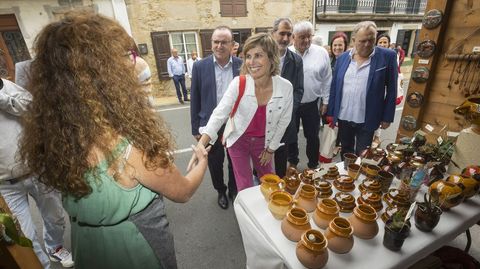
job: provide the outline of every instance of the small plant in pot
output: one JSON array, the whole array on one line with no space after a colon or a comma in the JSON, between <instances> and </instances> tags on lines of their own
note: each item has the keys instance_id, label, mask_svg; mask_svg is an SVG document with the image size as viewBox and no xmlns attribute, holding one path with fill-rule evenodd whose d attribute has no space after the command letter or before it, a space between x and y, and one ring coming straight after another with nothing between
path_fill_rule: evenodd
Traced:
<instances>
[{"instance_id":1,"label":"small plant in pot","mask_svg":"<svg viewBox=\"0 0 480 269\"><path fill-rule=\"evenodd\" d=\"M403 215L399 212L396 212L385 224L385 231L383 241L383 245L387 248L393 251L399 251L403 245L404 241L408 236L410 232L410 223L408 219L405 219Z\"/></svg>"},{"instance_id":2,"label":"small plant in pot","mask_svg":"<svg viewBox=\"0 0 480 269\"><path fill-rule=\"evenodd\" d=\"M438 223L440 219L442 212L441 208L437 205L438 198L433 198L432 200L432 196L425 193L424 196L424 203L417 203L417 206L414 217L415 219L415 224L418 229L425 232L429 232L433 230Z\"/></svg>"}]
</instances>

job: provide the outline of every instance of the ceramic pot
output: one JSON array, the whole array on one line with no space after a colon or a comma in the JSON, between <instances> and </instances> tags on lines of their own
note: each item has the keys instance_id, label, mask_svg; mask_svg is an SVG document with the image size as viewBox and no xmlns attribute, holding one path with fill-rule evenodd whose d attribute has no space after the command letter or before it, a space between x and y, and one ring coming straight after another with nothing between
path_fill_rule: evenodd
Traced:
<instances>
[{"instance_id":1,"label":"ceramic pot","mask_svg":"<svg viewBox=\"0 0 480 269\"><path fill-rule=\"evenodd\" d=\"M409 194L406 192L401 190L395 189L390 189L387 193L383 195L383 200L386 202L387 206L391 207L393 206L407 208L410 206Z\"/></svg>"},{"instance_id":2,"label":"ceramic pot","mask_svg":"<svg viewBox=\"0 0 480 269\"><path fill-rule=\"evenodd\" d=\"M309 212L309 213L314 211L316 207L317 201L317 192L314 186L309 184L305 184L300 186L299 196L296 202L297 206L302 208Z\"/></svg>"},{"instance_id":3,"label":"ceramic pot","mask_svg":"<svg viewBox=\"0 0 480 269\"><path fill-rule=\"evenodd\" d=\"M381 169L380 167L376 165L368 164L365 171L367 177L374 178L376 178L378 174L378 173Z\"/></svg>"},{"instance_id":4,"label":"ceramic pot","mask_svg":"<svg viewBox=\"0 0 480 269\"><path fill-rule=\"evenodd\" d=\"M409 185L408 180L402 180L399 187L399 190L408 194L408 198L410 203L414 202L418 193L418 192L420 189L421 185L420 185L417 187L411 187L413 186Z\"/></svg>"},{"instance_id":5,"label":"ceramic pot","mask_svg":"<svg viewBox=\"0 0 480 269\"><path fill-rule=\"evenodd\" d=\"M386 224L385 225L385 231L383 241L383 245L388 249L393 250L391 251L396 251L400 250L403 245L404 241L408 236L410 232L410 227L408 224L404 225L402 229L395 229L391 228L391 226L392 220L388 220Z\"/></svg>"},{"instance_id":6,"label":"ceramic pot","mask_svg":"<svg viewBox=\"0 0 480 269\"><path fill-rule=\"evenodd\" d=\"M329 251L330 250L334 252L341 254L348 253L353 247L354 241L353 234L353 230L350 223L347 219L340 217L336 217L330 222L328 227L325 233L325 237L327 238Z\"/></svg>"},{"instance_id":7,"label":"ceramic pot","mask_svg":"<svg viewBox=\"0 0 480 269\"><path fill-rule=\"evenodd\" d=\"M472 178L478 181L480 181L480 166L478 165L470 165L468 166L462 170L462 175L463 177Z\"/></svg>"},{"instance_id":8,"label":"ceramic pot","mask_svg":"<svg viewBox=\"0 0 480 269\"><path fill-rule=\"evenodd\" d=\"M381 184L375 179L371 178L367 178L362 181L358 188L360 191L361 192L371 192L376 193L380 195L381 193Z\"/></svg>"},{"instance_id":9,"label":"ceramic pot","mask_svg":"<svg viewBox=\"0 0 480 269\"><path fill-rule=\"evenodd\" d=\"M339 214L340 208L335 200L326 198L328 199L323 199L317 204L315 212L313 215L313 219L317 226L323 229L326 229L331 220L340 215Z\"/></svg>"},{"instance_id":10,"label":"ceramic pot","mask_svg":"<svg viewBox=\"0 0 480 269\"><path fill-rule=\"evenodd\" d=\"M414 217L415 221L415 226L420 230L425 232L429 232L433 230L439 222L442 211L439 206L435 206L432 208L428 209L426 205L423 203L418 203L416 208Z\"/></svg>"},{"instance_id":11,"label":"ceramic pot","mask_svg":"<svg viewBox=\"0 0 480 269\"><path fill-rule=\"evenodd\" d=\"M332 166L331 168L330 166L326 174L325 174L321 177L325 180L332 180L336 179L339 175L338 168L336 166Z\"/></svg>"},{"instance_id":12,"label":"ceramic pot","mask_svg":"<svg viewBox=\"0 0 480 269\"><path fill-rule=\"evenodd\" d=\"M394 178L394 176L392 173L382 170L378 172L378 174L377 178L381 186L381 190L383 194L384 193L388 192L389 189Z\"/></svg>"},{"instance_id":13,"label":"ceramic pot","mask_svg":"<svg viewBox=\"0 0 480 269\"><path fill-rule=\"evenodd\" d=\"M342 192L350 192L354 190L355 188L354 180L350 177L346 175L341 175L336 179L334 180L333 185L336 189Z\"/></svg>"},{"instance_id":14,"label":"ceramic pot","mask_svg":"<svg viewBox=\"0 0 480 269\"><path fill-rule=\"evenodd\" d=\"M366 175L366 172L368 164L366 163L361 163L360 165L361 167L360 172L362 175Z\"/></svg>"},{"instance_id":15,"label":"ceramic pot","mask_svg":"<svg viewBox=\"0 0 480 269\"><path fill-rule=\"evenodd\" d=\"M328 260L328 255L329 257L327 246L328 244L326 239L323 234L319 231L311 229L307 231L302 235L301 240L297 243L296 250L296 255L301 264L306 267L310 269L319 269L324 267Z\"/></svg>"},{"instance_id":16,"label":"ceramic pot","mask_svg":"<svg viewBox=\"0 0 480 269\"><path fill-rule=\"evenodd\" d=\"M390 206L385 209L381 216L381 220L385 223L390 219L396 214L398 214L404 218L406 216L408 209L409 208L398 207L394 205L392 206Z\"/></svg>"},{"instance_id":17,"label":"ceramic pot","mask_svg":"<svg viewBox=\"0 0 480 269\"><path fill-rule=\"evenodd\" d=\"M464 200L463 191L459 186L453 183L441 180L435 182L430 186L429 190L431 197L438 197L440 206L442 210L447 210L459 204Z\"/></svg>"},{"instance_id":18,"label":"ceramic pot","mask_svg":"<svg viewBox=\"0 0 480 269\"><path fill-rule=\"evenodd\" d=\"M446 181L449 182L453 183L462 188L462 195L466 197L464 198L467 199L475 195L479 191L480 185L476 180L470 177L465 177L458 175L452 175L448 177Z\"/></svg>"},{"instance_id":19,"label":"ceramic pot","mask_svg":"<svg viewBox=\"0 0 480 269\"><path fill-rule=\"evenodd\" d=\"M377 213L383 209L383 205L381 200L381 196L377 193L368 192L363 192L358 198L357 200L357 204L367 204L374 208Z\"/></svg>"},{"instance_id":20,"label":"ceramic pot","mask_svg":"<svg viewBox=\"0 0 480 269\"><path fill-rule=\"evenodd\" d=\"M287 174L283 179L285 182L285 191L286 191L293 195L295 194L297 190L300 185L301 181L298 176L297 174L295 175L291 175L287 176Z\"/></svg>"},{"instance_id":21,"label":"ceramic pot","mask_svg":"<svg viewBox=\"0 0 480 269\"><path fill-rule=\"evenodd\" d=\"M282 191L274 191L270 196L270 200L268 204L268 207L275 219L281 220L285 217L287 213L292 207L294 203L293 198L288 192Z\"/></svg>"},{"instance_id":22,"label":"ceramic pot","mask_svg":"<svg viewBox=\"0 0 480 269\"><path fill-rule=\"evenodd\" d=\"M306 169L299 175L300 179L304 184L313 185L314 183L314 177L315 171L312 169Z\"/></svg>"},{"instance_id":23,"label":"ceramic pot","mask_svg":"<svg viewBox=\"0 0 480 269\"><path fill-rule=\"evenodd\" d=\"M356 206L355 198L351 194L344 192L339 192L335 194L334 199L337 203L340 209L340 212L347 213L349 213L353 211L353 210Z\"/></svg>"},{"instance_id":24,"label":"ceramic pot","mask_svg":"<svg viewBox=\"0 0 480 269\"><path fill-rule=\"evenodd\" d=\"M318 193L317 197L322 199L324 198L328 198L333 194L332 187L331 183L322 180L319 180L315 181L315 187Z\"/></svg>"},{"instance_id":25,"label":"ceramic pot","mask_svg":"<svg viewBox=\"0 0 480 269\"><path fill-rule=\"evenodd\" d=\"M347 169L350 164L355 163L358 157L358 156L352 153L346 153L343 155L344 159L344 169L347 170Z\"/></svg>"},{"instance_id":26,"label":"ceramic pot","mask_svg":"<svg viewBox=\"0 0 480 269\"><path fill-rule=\"evenodd\" d=\"M353 163L351 164L349 164L347 168L348 176L350 176L352 179L357 180L360 174L360 172L361 166L357 164Z\"/></svg>"},{"instance_id":27,"label":"ceramic pot","mask_svg":"<svg viewBox=\"0 0 480 269\"><path fill-rule=\"evenodd\" d=\"M282 221L281 225L281 229L286 238L293 242L297 242L300 240L303 233L312 228L309 221L309 217L307 213L304 209L299 207L295 207L290 210Z\"/></svg>"},{"instance_id":28,"label":"ceramic pot","mask_svg":"<svg viewBox=\"0 0 480 269\"><path fill-rule=\"evenodd\" d=\"M271 194L275 191L281 190L283 189L285 185L285 181L281 179L277 175L273 174L264 174L260 179L261 184L260 186L260 190L264 197L266 201L268 201Z\"/></svg>"},{"instance_id":29,"label":"ceramic pot","mask_svg":"<svg viewBox=\"0 0 480 269\"><path fill-rule=\"evenodd\" d=\"M377 234L379 230L377 220L377 214L374 208L369 205L363 204L357 206L354 210L352 215L348 219L351 224L353 228L353 234L358 237L362 239L369 239L374 238Z\"/></svg>"}]
</instances>

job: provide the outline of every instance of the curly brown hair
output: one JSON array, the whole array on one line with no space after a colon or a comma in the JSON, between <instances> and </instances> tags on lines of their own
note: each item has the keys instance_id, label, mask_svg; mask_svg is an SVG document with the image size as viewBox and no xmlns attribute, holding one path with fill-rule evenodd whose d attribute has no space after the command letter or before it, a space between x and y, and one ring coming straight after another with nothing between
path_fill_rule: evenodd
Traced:
<instances>
[{"instance_id":1,"label":"curly brown hair","mask_svg":"<svg viewBox=\"0 0 480 269\"><path fill-rule=\"evenodd\" d=\"M31 91L33 98L29 111L25 117L25 127L21 145L21 157L28 165L32 173L39 174L39 180L47 185L78 198L88 195L92 190L83 175L94 166L88 160L94 148L99 149L105 157L109 154L120 137L126 137L135 147L144 152L145 166L149 169L172 167L172 157L173 141L162 120L157 117L148 105L146 93L141 89L134 72L134 67L127 54L132 47L132 39L118 23L106 17L86 11L74 11L69 13L61 21L48 24L36 38L34 47L36 54L30 70L31 77L27 88Z\"/></svg>"}]
</instances>

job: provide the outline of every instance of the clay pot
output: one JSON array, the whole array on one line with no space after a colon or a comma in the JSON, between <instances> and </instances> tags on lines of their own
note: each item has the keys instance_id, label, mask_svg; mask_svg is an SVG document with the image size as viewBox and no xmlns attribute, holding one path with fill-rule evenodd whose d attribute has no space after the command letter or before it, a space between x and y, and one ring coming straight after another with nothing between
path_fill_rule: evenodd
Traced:
<instances>
[{"instance_id":1,"label":"clay pot","mask_svg":"<svg viewBox=\"0 0 480 269\"><path fill-rule=\"evenodd\" d=\"M313 185L314 183L314 177L315 171L312 169L305 169L299 176L301 181L305 184Z\"/></svg>"},{"instance_id":2,"label":"clay pot","mask_svg":"<svg viewBox=\"0 0 480 269\"><path fill-rule=\"evenodd\" d=\"M368 164L366 163L361 163L360 165L361 167L360 172L362 175L366 175L366 172Z\"/></svg>"},{"instance_id":3,"label":"clay pot","mask_svg":"<svg viewBox=\"0 0 480 269\"><path fill-rule=\"evenodd\" d=\"M452 175L448 177L446 181L449 182L453 183L462 188L462 195L466 197L464 198L467 199L475 195L479 191L480 185L476 180L470 177L463 177L459 175Z\"/></svg>"},{"instance_id":4,"label":"clay pot","mask_svg":"<svg viewBox=\"0 0 480 269\"><path fill-rule=\"evenodd\" d=\"M352 215L348 219L351 224L353 228L353 234L358 237L362 239L369 239L374 238L377 234L379 229L378 224L376 220L377 218L377 214L374 208L369 205L363 204L357 206L354 210Z\"/></svg>"},{"instance_id":5,"label":"clay pot","mask_svg":"<svg viewBox=\"0 0 480 269\"><path fill-rule=\"evenodd\" d=\"M404 218L406 216L408 209L409 208L398 207L394 205L393 206L389 206L386 208L381 216L381 220L385 223L390 219L396 214L398 213L399 214Z\"/></svg>"},{"instance_id":6,"label":"clay pot","mask_svg":"<svg viewBox=\"0 0 480 269\"><path fill-rule=\"evenodd\" d=\"M268 201L271 194L275 191L281 190L283 189L285 185L285 181L281 179L277 175L273 174L264 174L260 179L261 184L260 186L260 190L266 200Z\"/></svg>"},{"instance_id":7,"label":"clay pot","mask_svg":"<svg viewBox=\"0 0 480 269\"><path fill-rule=\"evenodd\" d=\"M380 167L376 165L368 164L366 167L365 172L367 177L374 178L376 178L378 174L378 173L381 169Z\"/></svg>"},{"instance_id":8,"label":"clay pot","mask_svg":"<svg viewBox=\"0 0 480 269\"><path fill-rule=\"evenodd\" d=\"M347 253L353 248L354 241L353 234L353 230L350 223L347 219L340 217L335 217L329 224L328 228L325 233L325 237L327 238L328 244L328 248L332 251L336 253L342 254Z\"/></svg>"},{"instance_id":9,"label":"clay pot","mask_svg":"<svg viewBox=\"0 0 480 269\"><path fill-rule=\"evenodd\" d=\"M320 198L328 198L333 194L332 187L331 183L322 180L318 180L316 181L315 182L315 187L318 193L317 197Z\"/></svg>"},{"instance_id":10,"label":"clay pot","mask_svg":"<svg viewBox=\"0 0 480 269\"><path fill-rule=\"evenodd\" d=\"M361 166L357 164L353 163L351 164L349 164L347 168L348 176L350 176L352 179L357 180L360 174Z\"/></svg>"},{"instance_id":11,"label":"clay pot","mask_svg":"<svg viewBox=\"0 0 480 269\"><path fill-rule=\"evenodd\" d=\"M335 194L334 199L337 203L340 209L340 212L347 213L348 213L352 212L356 205L355 198L351 194L344 192L339 192Z\"/></svg>"},{"instance_id":12,"label":"clay pot","mask_svg":"<svg viewBox=\"0 0 480 269\"><path fill-rule=\"evenodd\" d=\"M435 206L429 210L428 210L426 205L423 203L418 203L417 206L414 217L415 221L415 226L420 230L425 232L429 232L433 230L439 222L442 211L439 206Z\"/></svg>"},{"instance_id":13,"label":"clay pot","mask_svg":"<svg viewBox=\"0 0 480 269\"><path fill-rule=\"evenodd\" d=\"M281 220L285 217L287 213L292 207L294 203L293 198L288 192L282 191L274 191L270 196L270 200L268 204L268 207L275 219Z\"/></svg>"},{"instance_id":14,"label":"clay pot","mask_svg":"<svg viewBox=\"0 0 480 269\"><path fill-rule=\"evenodd\" d=\"M376 193L380 195L381 193L381 184L376 180L371 178L367 178L362 181L363 182L359 185L358 189L359 187L360 192L371 192Z\"/></svg>"},{"instance_id":15,"label":"clay pot","mask_svg":"<svg viewBox=\"0 0 480 269\"><path fill-rule=\"evenodd\" d=\"M393 206L407 208L410 206L409 194L407 192L396 189L390 189L387 193L383 195L383 200L386 202L387 206L391 207Z\"/></svg>"},{"instance_id":16,"label":"clay pot","mask_svg":"<svg viewBox=\"0 0 480 269\"><path fill-rule=\"evenodd\" d=\"M404 241L408 236L410 232L410 227L408 223L407 223L400 229L393 229L391 226L392 220L388 220L385 225L385 231L383 241L383 245L388 249L393 250L391 251L396 251L400 250L403 245Z\"/></svg>"},{"instance_id":17,"label":"clay pot","mask_svg":"<svg viewBox=\"0 0 480 269\"><path fill-rule=\"evenodd\" d=\"M295 194L297 190L300 185L301 181L298 176L299 175L289 175L291 176L286 176L282 179L285 181L285 191L286 191L293 195Z\"/></svg>"},{"instance_id":18,"label":"clay pot","mask_svg":"<svg viewBox=\"0 0 480 269\"><path fill-rule=\"evenodd\" d=\"M429 190L431 197L438 197L440 206L442 210L447 210L459 204L464 200L463 191L459 186L453 183L441 180L435 182L430 186Z\"/></svg>"},{"instance_id":19,"label":"clay pot","mask_svg":"<svg viewBox=\"0 0 480 269\"><path fill-rule=\"evenodd\" d=\"M350 177L346 175L341 175L336 179L334 180L333 185L336 189L342 192L350 192L354 190L355 188L354 180Z\"/></svg>"},{"instance_id":20,"label":"clay pot","mask_svg":"<svg viewBox=\"0 0 480 269\"><path fill-rule=\"evenodd\" d=\"M478 181L480 181L480 166L478 165L470 165L468 166L462 170L462 174L461 174L463 177L472 178Z\"/></svg>"},{"instance_id":21,"label":"clay pot","mask_svg":"<svg viewBox=\"0 0 480 269\"><path fill-rule=\"evenodd\" d=\"M411 203L415 201L417 194L420 189L421 185L420 185L417 187L411 187L413 186L409 185L408 180L402 180L399 187L399 190L408 194L409 202Z\"/></svg>"},{"instance_id":22,"label":"clay pot","mask_svg":"<svg viewBox=\"0 0 480 269\"><path fill-rule=\"evenodd\" d=\"M326 229L331 220L340 215L339 214L340 209L336 201L332 199L323 199L317 204L315 212L313 215L313 219L317 226L323 229Z\"/></svg>"},{"instance_id":23,"label":"clay pot","mask_svg":"<svg viewBox=\"0 0 480 269\"><path fill-rule=\"evenodd\" d=\"M324 267L328 260L328 256L327 241L323 234L319 231L311 229L305 232L302 236L301 240L297 243L296 250L296 255L301 264L306 267L312 269L319 269Z\"/></svg>"},{"instance_id":24,"label":"clay pot","mask_svg":"<svg viewBox=\"0 0 480 269\"><path fill-rule=\"evenodd\" d=\"M383 194L384 193L388 192L389 189L392 182L394 178L394 176L392 173L382 170L378 172L377 180L378 180L381 186L381 190Z\"/></svg>"},{"instance_id":25,"label":"clay pot","mask_svg":"<svg viewBox=\"0 0 480 269\"><path fill-rule=\"evenodd\" d=\"M350 164L355 163L358 157L358 156L352 153L346 153L343 155L344 159L344 169L347 170L347 169Z\"/></svg>"},{"instance_id":26,"label":"clay pot","mask_svg":"<svg viewBox=\"0 0 480 269\"><path fill-rule=\"evenodd\" d=\"M297 206L302 208L309 212L309 213L314 211L316 207L317 201L317 192L314 186L309 184L305 184L300 187L299 196L296 202Z\"/></svg>"},{"instance_id":27,"label":"clay pot","mask_svg":"<svg viewBox=\"0 0 480 269\"><path fill-rule=\"evenodd\" d=\"M325 180L332 180L336 179L339 175L338 168L336 166L332 166L331 168L330 166L327 172L322 178Z\"/></svg>"},{"instance_id":28,"label":"clay pot","mask_svg":"<svg viewBox=\"0 0 480 269\"><path fill-rule=\"evenodd\" d=\"M378 212L383 209L383 205L381 200L381 196L377 193L368 192L364 192L358 197L357 202L357 204L367 204L374 208L376 212Z\"/></svg>"},{"instance_id":29,"label":"clay pot","mask_svg":"<svg viewBox=\"0 0 480 269\"><path fill-rule=\"evenodd\" d=\"M299 207L295 207L290 210L282 221L281 225L281 229L286 238L294 242L298 242L300 240L303 233L312 228L309 221L309 217L307 213L304 209Z\"/></svg>"}]
</instances>

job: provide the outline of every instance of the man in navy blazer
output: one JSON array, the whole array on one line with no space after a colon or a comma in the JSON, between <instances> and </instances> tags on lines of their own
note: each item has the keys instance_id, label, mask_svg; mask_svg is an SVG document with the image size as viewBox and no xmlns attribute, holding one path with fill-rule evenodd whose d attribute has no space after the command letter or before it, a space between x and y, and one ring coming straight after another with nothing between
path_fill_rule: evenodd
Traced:
<instances>
[{"instance_id":1,"label":"man in navy blazer","mask_svg":"<svg viewBox=\"0 0 480 269\"><path fill-rule=\"evenodd\" d=\"M231 29L225 26L219 26L214 31L212 35L212 48L213 54L201 60L194 63L192 72L191 87L191 120L192 134L198 142L201 136L200 129L206 126L213 111L223 96L233 78L239 75L239 71L242 63L241 59L230 55L232 49L234 44L233 35ZM225 150L219 138L209 151L208 158L208 165L214 187L218 193L218 203L221 208L228 209L227 187L224 183L223 166L225 155ZM228 194L233 200L236 196L237 190L230 158L227 152L229 176L228 187ZM219 137L223 134L224 126L219 130Z\"/></svg>"},{"instance_id":2,"label":"man in navy blazer","mask_svg":"<svg viewBox=\"0 0 480 269\"><path fill-rule=\"evenodd\" d=\"M354 153L358 155L372 143L375 130L379 128L386 129L394 119L397 88L397 78L398 74L396 53L392 50L375 47L375 41L377 30L375 23L370 21L365 21L357 24L352 33L353 49L342 54L337 59L332 80L327 116L327 121L332 125L338 123L339 129L339 138L342 149L342 160L344 153Z\"/></svg>"}]
</instances>

